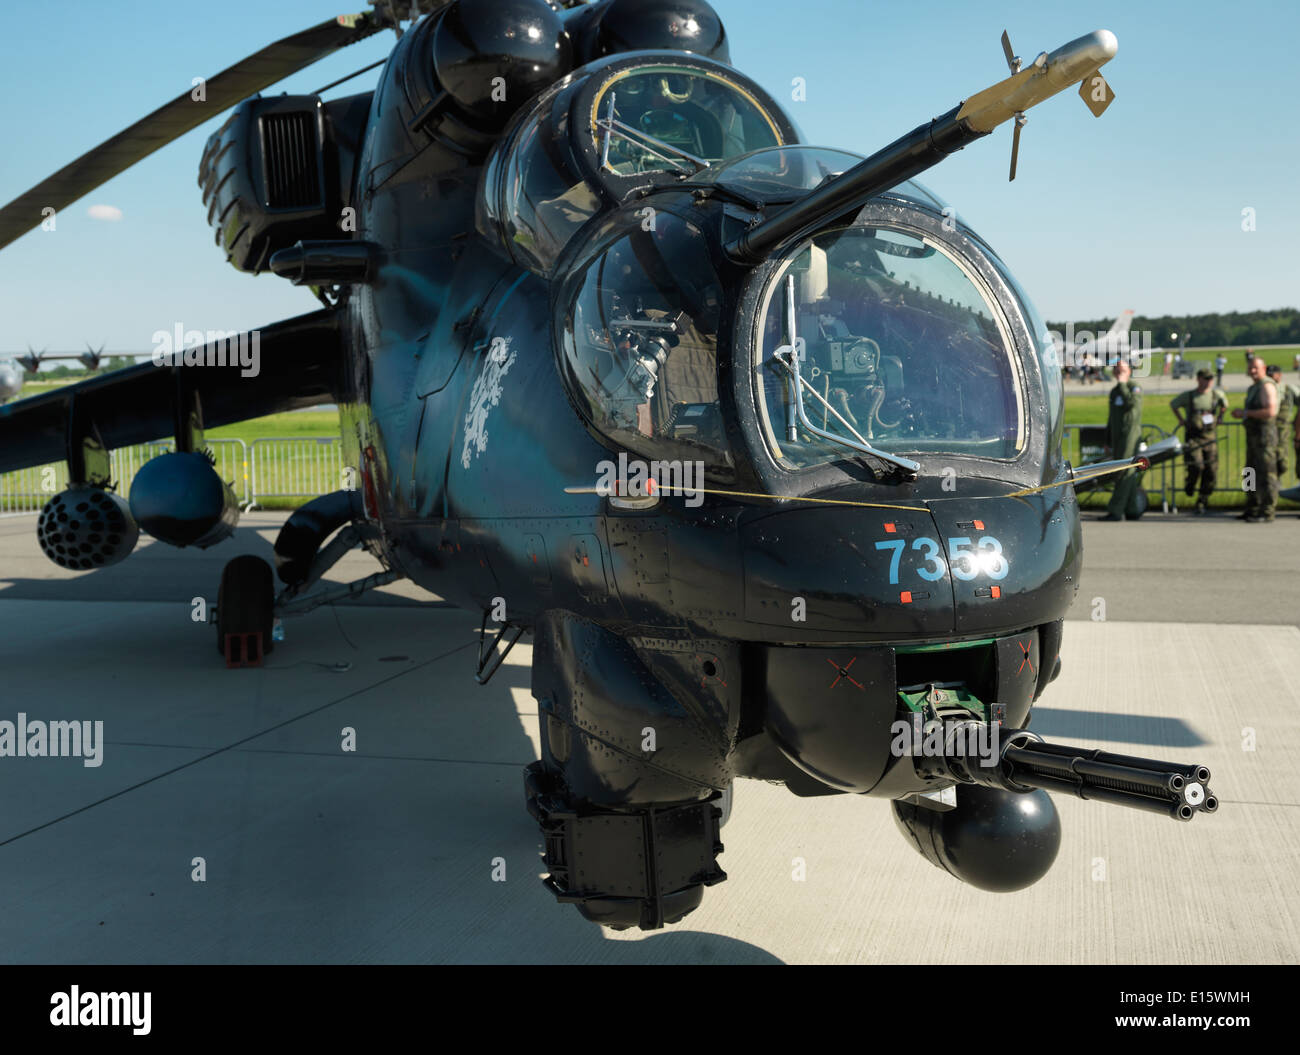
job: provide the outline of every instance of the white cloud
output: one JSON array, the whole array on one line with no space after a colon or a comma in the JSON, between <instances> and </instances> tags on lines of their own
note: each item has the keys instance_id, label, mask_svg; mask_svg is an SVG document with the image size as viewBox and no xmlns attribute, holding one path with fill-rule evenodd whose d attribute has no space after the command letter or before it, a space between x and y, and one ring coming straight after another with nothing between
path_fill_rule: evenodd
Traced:
<instances>
[{"instance_id":1,"label":"white cloud","mask_svg":"<svg viewBox=\"0 0 1300 1055\"><path fill-rule=\"evenodd\" d=\"M104 221L114 222L121 221L123 214L122 210L114 206L103 204L94 204L87 209L87 213L91 218Z\"/></svg>"}]
</instances>

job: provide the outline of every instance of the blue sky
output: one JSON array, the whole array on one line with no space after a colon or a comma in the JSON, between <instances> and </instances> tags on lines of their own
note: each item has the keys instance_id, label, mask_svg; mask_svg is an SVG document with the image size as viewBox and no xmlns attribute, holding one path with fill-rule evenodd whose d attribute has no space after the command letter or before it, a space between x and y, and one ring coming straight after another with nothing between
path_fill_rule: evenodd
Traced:
<instances>
[{"instance_id":1,"label":"blue sky","mask_svg":"<svg viewBox=\"0 0 1300 1055\"><path fill-rule=\"evenodd\" d=\"M1072 91L1035 108L1024 131L1018 179L1006 182L1011 130L1006 126L921 177L997 249L1049 319L1109 317L1128 307L1150 315L1300 306L1300 140L1293 129L1298 95L1293 46L1300 33L1300 4L1255 2L993 3L876 4L852 0L714 0L730 34L733 61L786 104L810 141L867 153L1006 75L998 39L1003 27L1026 59L1099 27L1119 36L1119 56L1104 70L1118 97L1104 117L1095 120ZM244 329L315 308L310 294L270 275L254 278L231 269L213 244L196 181L198 157L216 120L155 154L59 215L57 232L33 232L0 252L0 351L107 343L109 350L147 349L158 328ZM144 0L70 0L38 12L0 42L0 85L8 100L0 115L0 201L6 202L95 144L187 88L193 77L211 75L265 44L358 4L285 0L185 5ZM393 39L389 32L338 54L273 89L307 92L385 55ZM94 221L85 210L98 202L122 209L120 222ZM794 77L807 80L807 101L790 102ZM371 87L377 70L328 95ZM1242 209L1255 209L1256 231L1242 231ZM1154 145L1174 161L1147 160Z\"/></svg>"}]
</instances>

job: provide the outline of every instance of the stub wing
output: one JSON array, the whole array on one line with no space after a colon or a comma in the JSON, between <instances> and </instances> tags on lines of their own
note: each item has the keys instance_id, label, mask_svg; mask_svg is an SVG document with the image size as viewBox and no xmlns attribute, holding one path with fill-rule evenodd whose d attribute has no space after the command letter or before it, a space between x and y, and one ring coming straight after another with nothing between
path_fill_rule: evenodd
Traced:
<instances>
[{"instance_id":1,"label":"stub wing","mask_svg":"<svg viewBox=\"0 0 1300 1055\"><path fill-rule=\"evenodd\" d=\"M0 472L61 461L91 436L106 450L173 436L196 408L201 414L201 427L214 427L279 412L335 402L343 397L344 372L339 316L326 309L180 353L178 364L147 362L0 407Z\"/></svg>"}]
</instances>

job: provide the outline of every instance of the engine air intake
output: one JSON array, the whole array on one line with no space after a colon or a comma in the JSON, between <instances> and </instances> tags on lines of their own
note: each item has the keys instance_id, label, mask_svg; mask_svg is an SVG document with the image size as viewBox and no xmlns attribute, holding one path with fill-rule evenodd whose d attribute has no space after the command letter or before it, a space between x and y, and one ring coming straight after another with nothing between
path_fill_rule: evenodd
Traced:
<instances>
[{"instance_id":1,"label":"engine air intake","mask_svg":"<svg viewBox=\"0 0 1300 1055\"><path fill-rule=\"evenodd\" d=\"M299 111L264 114L260 120L267 208L323 208L318 160L321 149L317 142L315 113Z\"/></svg>"}]
</instances>

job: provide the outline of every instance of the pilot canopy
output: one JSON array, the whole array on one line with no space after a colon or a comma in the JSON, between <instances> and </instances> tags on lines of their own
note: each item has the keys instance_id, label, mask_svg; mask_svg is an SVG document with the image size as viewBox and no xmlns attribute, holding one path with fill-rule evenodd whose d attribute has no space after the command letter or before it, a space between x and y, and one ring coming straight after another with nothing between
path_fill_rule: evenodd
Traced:
<instances>
[{"instance_id":1,"label":"pilot canopy","mask_svg":"<svg viewBox=\"0 0 1300 1055\"><path fill-rule=\"evenodd\" d=\"M790 368L780 358L796 340L808 419L823 430L868 441L878 449L899 453L946 453L1001 460L1015 459L1025 443L1024 385L1005 312L968 257L936 238L899 221L828 228L789 251L769 284L754 356L754 385L765 436L778 461L790 468L804 468L844 457L844 445L828 441L796 418Z\"/></svg>"},{"instance_id":2,"label":"pilot canopy","mask_svg":"<svg viewBox=\"0 0 1300 1055\"><path fill-rule=\"evenodd\" d=\"M517 264L546 276L577 230L600 212L623 203L636 191L683 182L713 163L758 149L794 143L798 136L789 121L763 91L732 68L706 58L674 52L638 52L635 57L618 56L593 62L546 92L510 126L485 163L476 224L483 236L495 239Z\"/></svg>"},{"instance_id":3,"label":"pilot canopy","mask_svg":"<svg viewBox=\"0 0 1300 1055\"><path fill-rule=\"evenodd\" d=\"M724 300L722 284L712 264L705 234L688 220L661 210L650 227L629 206L606 221L561 289L557 327L565 385L587 420L597 431L629 450L656 459L701 461L712 471L732 467L718 397L717 340Z\"/></svg>"}]
</instances>

